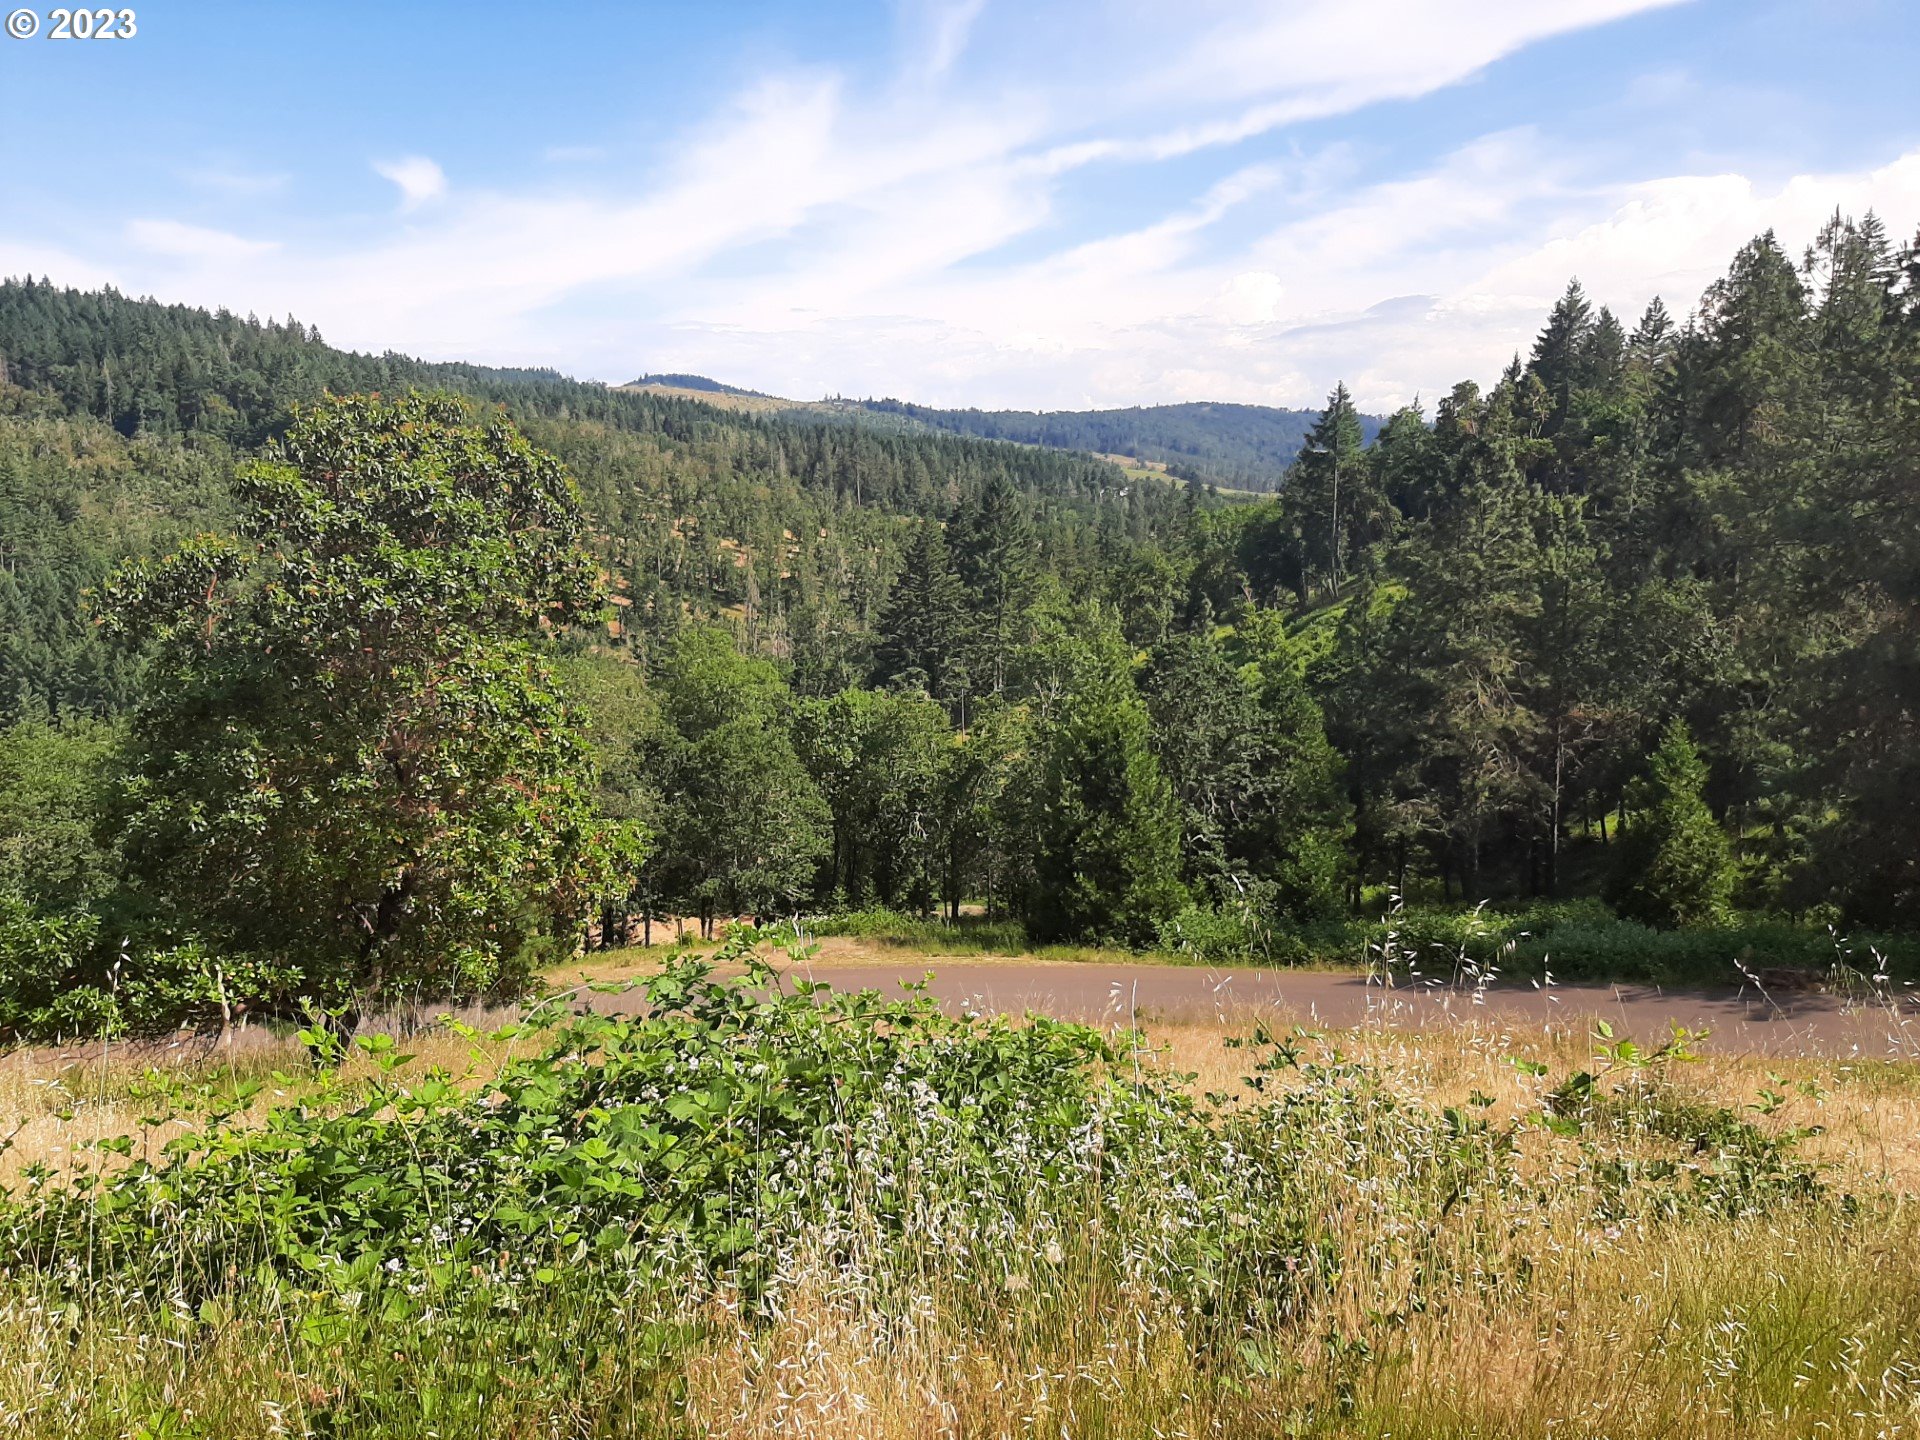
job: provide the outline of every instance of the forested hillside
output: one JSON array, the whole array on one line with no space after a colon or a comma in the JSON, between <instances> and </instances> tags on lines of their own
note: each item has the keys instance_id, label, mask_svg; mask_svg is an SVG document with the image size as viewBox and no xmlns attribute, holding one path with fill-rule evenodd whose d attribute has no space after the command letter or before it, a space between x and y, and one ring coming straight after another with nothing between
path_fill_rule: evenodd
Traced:
<instances>
[{"instance_id":1,"label":"forested hillside","mask_svg":"<svg viewBox=\"0 0 1920 1440\"><path fill-rule=\"evenodd\" d=\"M1274 499L1227 506L1200 486L1139 485L1085 456L967 437L747 415L552 376L338 353L306 329L25 284L0 286L0 708L0 923L38 985L14 984L0 1031L79 1023L58 997L103 980L119 937L172 979L112 1005L128 1024L206 1008L213 973L270 1009L301 993L510 990L594 913L616 934L629 917L990 906L1033 936L1275 958L1391 890L1436 902L1534 895L1672 935L1727 936L1722 961L1801 937L1824 947L1827 924L1920 925L1920 261L1866 222L1834 221L1798 260L1762 235L1678 324L1658 301L1629 327L1571 284L1523 362L1369 430L1338 387ZM318 404L326 390L400 394L427 386L469 398ZM386 815L444 817L401 852ZM304 917L282 942L261 895Z\"/></svg>"},{"instance_id":2,"label":"forested hillside","mask_svg":"<svg viewBox=\"0 0 1920 1440\"><path fill-rule=\"evenodd\" d=\"M856 402L870 414L899 417L949 432L1035 445L1127 457L1165 465L1175 478L1256 491L1275 491L1306 440L1316 418L1311 411L1219 402L1198 402L1104 410L1039 412L1008 410L944 409L889 399ZM1382 422L1375 416L1361 416L1363 437L1370 444Z\"/></svg>"},{"instance_id":3,"label":"forested hillside","mask_svg":"<svg viewBox=\"0 0 1920 1440\"><path fill-rule=\"evenodd\" d=\"M847 671L840 641L869 631L920 517L940 516L998 486L1031 516L1044 569L1077 586L1101 559L1170 532L1182 503L1171 490L1128 488L1113 467L1078 457L927 434L875 433L837 423L767 423L683 400L571 381L553 372L442 364L337 351L296 321L268 322L27 283L0 283L0 574L0 718L67 707L116 710L130 701L123 665L96 645L80 594L120 559L205 527L223 515L231 466L285 428L290 408L332 394L442 388L503 406L529 433L568 462L580 486L614 598L614 638L638 646L659 623L727 614L739 622L752 649L783 659L797 657L804 685L830 687Z\"/></svg>"}]
</instances>

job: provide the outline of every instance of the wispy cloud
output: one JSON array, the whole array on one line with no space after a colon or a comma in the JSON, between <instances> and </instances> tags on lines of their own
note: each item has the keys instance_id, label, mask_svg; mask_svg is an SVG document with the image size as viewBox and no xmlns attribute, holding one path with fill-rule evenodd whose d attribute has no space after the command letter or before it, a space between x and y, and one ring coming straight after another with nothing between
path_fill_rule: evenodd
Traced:
<instances>
[{"instance_id":1,"label":"wispy cloud","mask_svg":"<svg viewBox=\"0 0 1920 1440\"><path fill-rule=\"evenodd\" d=\"M186 260L225 263L248 260L269 254L278 248L277 242L248 239L219 230L163 219L143 219L130 222L126 229L127 240L138 249L153 254Z\"/></svg>"},{"instance_id":2,"label":"wispy cloud","mask_svg":"<svg viewBox=\"0 0 1920 1440\"><path fill-rule=\"evenodd\" d=\"M376 173L395 184L401 192L403 210L412 210L443 196L447 189L446 177L439 164L426 157L412 156L392 161L376 161L373 166Z\"/></svg>"},{"instance_id":3,"label":"wispy cloud","mask_svg":"<svg viewBox=\"0 0 1920 1440\"><path fill-rule=\"evenodd\" d=\"M929 79L944 75L965 51L970 34L985 7L985 0L946 0L931 6L927 28L929 32L925 58L922 68L923 77Z\"/></svg>"},{"instance_id":4,"label":"wispy cloud","mask_svg":"<svg viewBox=\"0 0 1920 1440\"><path fill-rule=\"evenodd\" d=\"M286 189L292 177L286 172L268 172L216 166L183 169L179 173L182 180L193 188L219 195L239 197L257 197L277 193Z\"/></svg>"}]
</instances>

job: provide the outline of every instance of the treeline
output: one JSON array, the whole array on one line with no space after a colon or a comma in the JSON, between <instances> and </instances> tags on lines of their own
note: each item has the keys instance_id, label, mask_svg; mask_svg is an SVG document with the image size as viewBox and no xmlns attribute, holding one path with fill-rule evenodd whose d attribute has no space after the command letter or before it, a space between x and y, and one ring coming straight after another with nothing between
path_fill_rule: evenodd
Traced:
<instances>
[{"instance_id":1,"label":"treeline","mask_svg":"<svg viewBox=\"0 0 1920 1440\"><path fill-rule=\"evenodd\" d=\"M1707 756L1705 796L1745 861L1743 903L1908 924L1920 917L1920 625L1920 403L1920 267L1914 248L1896 252L1872 218L1829 223L1797 264L1769 234L1745 246L1681 328L1657 301L1630 330L1571 285L1533 347L1489 392L1457 386L1427 425L1412 411L1396 415L1362 458L1340 396L1320 429L1329 454L1304 457L1286 500L1266 513L1222 517L1243 584L1308 612L1321 646L1311 666L1355 804L1356 861L1365 873L1403 873L1416 857L1471 896L1486 893L1490 865L1535 891L1553 891L1566 841L1632 808L1632 787L1665 721L1684 719ZM1334 459L1345 487L1333 506Z\"/></svg>"},{"instance_id":2,"label":"treeline","mask_svg":"<svg viewBox=\"0 0 1920 1440\"><path fill-rule=\"evenodd\" d=\"M1657 300L1630 328L1571 284L1531 349L1489 389L1460 384L1429 418L1410 408L1390 418L1371 446L1344 388L1336 390L1274 502L1194 511L1174 545L1121 560L1098 591L1154 676L1169 645L1224 642L1242 673L1260 663L1263 636L1293 656L1340 761L1352 828L1345 870L1352 893L1371 881L1466 898L1597 890L1616 861L1607 844L1656 803L1640 782L1671 721L1686 727L1666 772L1691 777L1698 744L1702 797L1736 868L1706 888L1741 906L1896 925L1920 919L1920 750L1915 605L1920 596L1920 299L1914 249L1896 251L1872 217L1831 222L1797 261L1769 234L1749 243L1683 326ZM923 538L876 641L876 674L957 699L948 668L967 651L941 636L953 607L981 608L977 576L943 596L941 549L955 547L953 526ZM1221 757L1190 793L1258 793L1243 765L1258 746L1228 706L1183 713L1159 740L1162 770L1177 775L1207 753ZM1188 819L1189 880L1202 826Z\"/></svg>"},{"instance_id":3,"label":"treeline","mask_svg":"<svg viewBox=\"0 0 1920 1440\"><path fill-rule=\"evenodd\" d=\"M1176 479L1261 491L1275 491L1306 440L1316 418L1312 411L1219 402L1201 402L1088 411L1035 412L1011 410L944 409L890 399L857 402L870 414L897 417L945 431L1038 446L1124 456L1166 465ZM1370 441L1381 423L1376 417L1362 416L1363 436Z\"/></svg>"}]
</instances>

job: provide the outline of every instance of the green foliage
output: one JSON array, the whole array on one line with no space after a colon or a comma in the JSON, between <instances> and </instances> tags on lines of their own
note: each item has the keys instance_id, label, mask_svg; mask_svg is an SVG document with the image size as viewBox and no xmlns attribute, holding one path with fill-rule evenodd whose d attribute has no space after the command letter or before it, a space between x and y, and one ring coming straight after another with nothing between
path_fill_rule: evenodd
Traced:
<instances>
[{"instance_id":1,"label":"green foliage","mask_svg":"<svg viewBox=\"0 0 1920 1440\"><path fill-rule=\"evenodd\" d=\"M0 890L51 912L82 910L109 892L116 878L118 859L112 839L99 833L118 762L118 733L112 726L75 717L56 725L23 720L0 733Z\"/></svg>"},{"instance_id":2,"label":"green foliage","mask_svg":"<svg viewBox=\"0 0 1920 1440\"><path fill-rule=\"evenodd\" d=\"M1627 804L1637 817L1623 838L1607 896L1622 915L1662 929L1717 923L1725 918L1734 880L1729 843L1703 798L1706 772L1684 721L1670 721L1649 764L1649 775L1630 790Z\"/></svg>"},{"instance_id":3,"label":"green foliage","mask_svg":"<svg viewBox=\"0 0 1920 1440\"><path fill-rule=\"evenodd\" d=\"M1652 1049L1616 1036L1607 1021L1595 1026L1593 1067L1570 1075L1547 1092L1540 1122L1560 1134L1581 1137L1600 1220L1671 1220L1704 1213L1734 1216L1764 1212L1823 1195L1822 1182L1793 1152L1804 1131L1767 1132L1733 1109L1689 1098L1672 1077L1675 1066L1699 1059L1691 1046L1705 1036L1676 1026L1668 1039Z\"/></svg>"},{"instance_id":4,"label":"green foliage","mask_svg":"<svg viewBox=\"0 0 1920 1440\"><path fill-rule=\"evenodd\" d=\"M103 644L82 597L130 553L147 553L226 522L226 479L232 457L217 441L192 445L151 438L128 440L103 423L86 416L61 416L48 397L0 385L0 627L0 724L24 718L44 721L64 713L94 714L125 709L140 692L140 657Z\"/></svg>"},{"instance_id":5,"label":"green foliage","mask_svg":"<svg viewBox=\"0 0 1920 1440\"><path fill-rule=\"evenodd\" d=\"M1141 683L1153 719L1154 751L1180 803L1186 878L1224 910L1236 910L1255 899L1276 921L1301 923L1338 914L1346 904L1348 805L1340 787L1341 759L1326 740L1319 707L1305 687L1283 636L1261 637L1250 627L1235 639L1258 658L1236 667L1214 636L1204 631L1172 636L1155 653Z\"/></svg>"},{"instance_id":6,"label":"green foliage","mask_svg":"<svg viewBox=\"0 0 1920 1440\"><path fill-rule=\"evenodd\" d=\"M101 987L75 983L92 953L98 930L98 923L89 915L38 915L18 896L0 891L0 1040L11 1041L25 1037L93 1035L118 1029L117 1007L111 994Z\"/></svg>"},{"instance_id":7,"label":"green foliage","mask_svg":"<svg viewBox=\"0 0 1920 1440\"><path fill-rule=\"evenodd\" d=\"M938 699L961 706L973 689L968 652L967 591L953 570L945 538L938 526L927 524L907 552L901 572L879 624L874 673L877 682L920 690Z\"/></svg>"},{"instance_id":8,"label":"green foliage","mask_svg":"<svg viewBox=\"0 0 1920 1440\"><path fill-rule=\"evenodd\" d=\"M158 1168L144 1162L62 1196L46 1194L11 1212L10 1249L57 1271L95 1229L102 1261L137 1268L161 1233L194 1270L179 1280L197 1300L263 1265L290 1276L367 1275L390 1256L396 1269L512 1258L522 1279L536 1284L557 1251L617 1268L724 1268L757 1285L773 1270L783 1238L804 1223L834 1225L822 1201L883 1198L880 1222L895 1232L915 1222L911 1191L872 1187L873 1177L920 1154L898 1144L921 1102L932 1106L950 1180L973 1176L988 1207L1017 1204L1024 1171L1007 1163L1001 1148L1016 1136L1040 1173L1076 1169L1074 1149L1098 1092L1095 1065L1111 1055L1096 1031L1061 1023L949 1022L929 1000L831 995L804 984L787 993L755 953L761 934L741 928L711 962L683 955L645 986L647 1018L571 1017L551 1006L522 1027L539 1048L476 1087L441 1072L406 1078L391 1036L359 1039L381 1075L359 1095L275 1110L263 1126L230 1123L222 1109L170 1146ZM746 961L749 983L713 979L713 966ZM338 1056L341 1043L316 1028L308 1042Z\"/></svg>"},{"instance_id":9,"label":"green foliage","mask_svg":"<svg viewBox=\"0 0 1920 1440\"><path fill-rule=\"evenodd\" d=\"M1150 717L1149 746L1179 805L1179 878L1204 911L1255 910L1278 931L1325 926L1369 884L1469 900L1590 892L1640 793L1628 794L1663 717L1684 716L1698 740L1702 796L1733 839L1741 903L1892 928L1920 918L1920 822L1916 822L1914 456L1920 445L1920 264L1872 219L1832 221L1798 264L1768 235L1744 247L1683 328L1655 301L1633 330L1572 284L1530 350L1490 387L1459 384L1426 416L1404 409L1375 438L1342 386L1281 444L1258 417L1184 407L1096 416L952 416L884 402L748 414L558 376L343 354L304 327L9 282L0 291L0 520L0 715L111 714L176 681L185 632L149 673L149 643L104 647L80 597L118 562L230 524L227 460L284 430L288 406L336 390L442 385L497 403L580 478L580 531L616 609L548 614L561 645L633 690L574 675L612 705L590 741L609 773L586 803L596 821L655 831L685 861L608 864L568 909L888 904L1025 910L1041 888L1036 778L1078 685L1049 651L1069 598L1112 608ZM760 672L714 669L712 704L737 685L772 695L733 730L651 711L681 634L714 625ZM955 734L938 767L914 705L887 712L900 743L827 737L793 698L823 703L865 682L944 705ZM1014 440L1178 451L1187 489L1131 477L1092 457L957 434L988 429ZM1200 482L1272 441L1290 469L1277 499L1224 503ZM176 579L218 586L260 557L203 546ZM151 890L108 907L135 916L170 898ZM750 797L740 817L726 811L717 775ZM67 913L71 891L31 899L37 913ZM702 855L700 831L725 823L732 837ZM1102 918L1076 901L1052 927ZM1149 941L1159 920L1108 931ZM833 789L827 824L807 790ZM890 788L872 768L906 766Z\"/></svg>"},{"instance_id":10,"label":"green foliage","mask_svg":"<svg viewBox=\"0 0 1920 1440\"><path fill-rule=\"evenodd\" d=\"M1332 957L1316 955L1301 932L1273 920L1271 907L1259 905L1255 899L1225 900L1214 906L1187 905L1159 925L1155 948L1166 954L1206 964L1288 964Z\"/></svg>"},{"instance_id":11,"label":"green foliage","mask_svg":"<svg viewBox=\"0 0 1920 1440\"><path fill-rule=\"evenodd\" d=\"M793 747L790 730L791 697L774 666L741 655L725 631L699 626L679 635L662 658L657 684L665 727L654 759L662 790L658 867L664 892L709 922L718 915L770 917L789 910L810 888L831 844L831 813Z\"/></svg>"},{"instance_id":12,"label":"green foliage","mask_svg":"<svg viewBox=\"0 0 1920 1440\"><path fill-rule=\"evenodd\" d=\"M153 1073L139 1091L147 1132L111 1139L62 1178L36 1167L0 1203L0 1238L17 1300L75 1347L93 1326L164 1336L212 1365L221 1343L265 1320L275 1367L338 1377L311 1388L299 1413L314 1428L506 1431L534 1416L580 1415L611 1369L629 1408L661 1386L663 1420L685 1403L668 1379L700 1352L717 1305L754 1338L828 1278L866 1319L903 1325L941 1298L978 1344L1042 1324L1083 1336L1087 1303L1137 1293L1155 1344L1173 1347L1187 1374L1232 1396L1276 1375L1285 1355L1329 1343L1319 1327L1358 1297L1391 1296L1393 1310L1362 1321L1350 1349L1392 1338L1419 1310L1475 1300L1498 1310L1527 1300L1534 1282L1514 1229L1573 1212L1626 1223L1834 1218L1847 1211L1792 1152L1797 1137L1687 1099L1667 1075L1688 1054L1680 1040L1647 1052L1600 1033L1590 1067L1559 1080L1535 1066L1539 1101L1515 1120L1491 1120L1481 1098L1445 1109L1394 1093L1381 1074L1300 1031L1235 1038L1248 1078L1236 1094L1206 1094L1078 1024L949 1017L927 996L842 995L787 978L756 953L765 936L742 932L710 963L682 955L645 986L638 1017L538 1011L496 1037L514 1050L499 1067L422 1071L388 1034L354 1041L350 1082L345 1043L318 1027L307 1036L324 1063L295 1099L296 1077L225 1074L201 1086ZM1517 1159L1523 1126L1566 1134L1569 1167L1546 1180ZM165 1417L178 1407L142 1394L135 1414ZM712 964L745 966L740 978L717 979Z\"/></svg>"},{"instance_id":13,"label":"green foliage","mask_svg":"<svg viewBox=\"0 0 1920 1440\"><path fill-rule=\"evenodd\" d=\"M1386 947L1414 961L1429 977L1446 977L1462 964L1497 967L1504 975L1575 981L1631 980L1708 987L1746 983L1746 974L1777 968L1824 976L1838 967L1864 972L1875 970L1874 953L1901 974L1920 968L1920 948L1910 936L1864 933L1843 937L1780 919L1742 915L1713 927L1666 931L1616 916L1597 898L1569 901L1523 902L1477 907L1407 907L1380 919L1302 935L1311 956L1321 962L1357 963Z\"/></svg>"},{"instance_id":14,"label":"green foliage","mask_svg":"<svg viewBox=\"0 0 1920 1440\"><path fill-rule=\"evenodd\" d=\"M806 924L809 935L853 937L945 955L999 954L1020 955L1030 953L1031 945L1023 925L1015 920L992 919L982 916L963 916L958 919L937 918L874 907L858 910L845 910L808 918Z\"/></svg>"},{"instance_id":15,"label":"green foliage","mask_svg":"<svg viewBox=\"0 0 1920 1440\"><path fill-rule=\"evenodd\" d=\"M419 990L438 995L515 994L551 936L584 910L620 837L593 819L590 761L542 652L545 629L592 616L599 602L574 494L561 469L497 416L481 417L454 398L332 400L303 415L274 456L242 470L238 535L196 542L166 561L128 565L107 588L109 629L155 652L153 687L131 724L127 862L155 909L182 929L295 974L309 994L368 1002Z\"/></svg>"},{"instance_id":16,"label":"green foliage","mask_svg":"<svg viewBox=\"0 0 1920 1440\"><path fill-rule=\"evenodd\" d=\"M199 942L110 949L97 916L84 911L56 914L36 913L16 897L0 893L0 1043L67 1042L127 1034L150 1035L171 1029L232 1022L253 1006L290 1006L300 986L300 975L272 959L229 952L216 954Z\"/></svg>"},{"instance_id":17,"label":"green foliage","mask_svg":"<svg viewBox=\"0 0 1920 1440\"><path fill-rule=\"evenodd\" d=\"M1094 937L1143 946L1155 937L1159 923L1179 907L1186 895L1179 879L1179 819L1174 797L1149 745L1150 723L1146 707L1134 690L1128 658L1115 636L1102 632L1089 641L1068 640L1071 687L1041 728L1027 803L1031 808L1032 867L1024 913L1036 941Z\"/></svg>"},{"instance_id":18,"label":"green foliage","mask_svg":"<svg viewBox=\"0 0 1920 1440\"><path fill-rule=\"evenodd\" d=\"M796 748L832 814L831 874L822 887L857 907L874 898L883 907L909 906L923 913L945 894L943 870L950 851L950 771L957 756L946 712L940 705L921 696L849 689L829 698L800 702L795 714Z\"/></svg>"},{"instance_id":19,"label":"green foliage","mask_svg":"<svg viewBox=\"0 0 1920 1440\"><path fill-rule=\"evenodd\" d=\"M1004 690L1016 655L1031 639L1030 612L1037 592L1038 546L1033 522L1015 487L1005 475L990 478L973 499L958 510L953 518L955 573L975 618L965 631L966 673L971 689L998 697Z\"/></svg>"}]
</instances>

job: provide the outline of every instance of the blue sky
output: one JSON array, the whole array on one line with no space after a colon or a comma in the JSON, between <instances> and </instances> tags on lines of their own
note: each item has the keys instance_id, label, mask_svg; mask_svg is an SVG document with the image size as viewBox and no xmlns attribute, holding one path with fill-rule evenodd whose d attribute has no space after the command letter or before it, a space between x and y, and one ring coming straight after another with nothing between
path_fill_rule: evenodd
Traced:
<instances>
[{"instance_id":1,"label":"blue sky","mask_svg":"<svg viewBox=\"0 0 1920 1440\"><path fill-rule=\"evenodd\" d=\"M305 320L337 344L497 363L542 364L615 382L648 370L692 370L788 396L891 394L936 403L1056 408L1203 399L1315 405L1337 379L1375 410L1493 374L1531 335L1570 274L1630 319L1655 292L1684 314L1745 238L1770 225L1797 248L1832 210L1877 209L1898 236L1920 226L1920 7L1907 0L1087 0L818 0L805 4L156 4L127 41L0 40L0 271Z\"/></svg>"}]
</instances>

